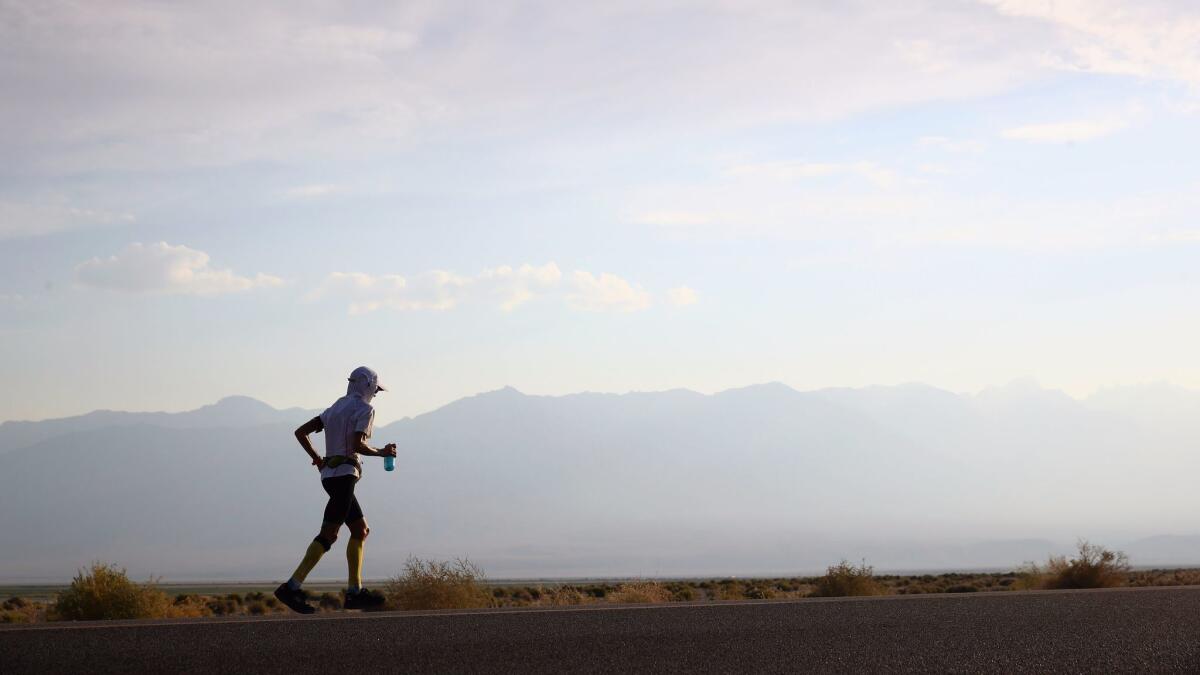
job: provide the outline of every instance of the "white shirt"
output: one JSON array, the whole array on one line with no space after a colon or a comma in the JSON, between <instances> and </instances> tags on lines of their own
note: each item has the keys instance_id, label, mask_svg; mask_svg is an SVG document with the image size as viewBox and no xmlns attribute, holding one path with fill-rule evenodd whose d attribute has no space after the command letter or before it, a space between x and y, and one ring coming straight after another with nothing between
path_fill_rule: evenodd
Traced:
<instances>
[{"instance_id":1,"label":"white shirt","mask_svg":"<svg viewBox=\"0 0 1200 675\"><path fill-rule=\"evenodd\" d=\"M354 435L360 431L369 439L373 430L374 408L357 394L348 394L338 400L320 415L324 430L326 450L325 457L342 456L355 456L358 454L350 451L356 446ZM360 471L352 464L343 464L334 468L322 468L321 479L350 475L361 477Z\"/></svg>"}]
</instances>

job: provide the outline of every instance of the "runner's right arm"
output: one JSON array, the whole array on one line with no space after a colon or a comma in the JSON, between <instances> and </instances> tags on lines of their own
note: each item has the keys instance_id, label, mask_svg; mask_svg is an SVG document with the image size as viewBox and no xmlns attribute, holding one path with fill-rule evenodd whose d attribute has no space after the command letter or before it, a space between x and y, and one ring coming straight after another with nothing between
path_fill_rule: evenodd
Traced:
<instances>
[{"instance_id":1,"label":"runner's right arm","mask_svg":"<svg viewBox=\"0 0 1200 675\"><path fill-rule=\"evenodd\" d=\"M309 434L322 432L324 427L320 417L316 416L295 430L295 437L308 454L312 460L313 465L319 469L323 468L324 460L315 450L309 438Z\"/></svg>"}]
</instances>

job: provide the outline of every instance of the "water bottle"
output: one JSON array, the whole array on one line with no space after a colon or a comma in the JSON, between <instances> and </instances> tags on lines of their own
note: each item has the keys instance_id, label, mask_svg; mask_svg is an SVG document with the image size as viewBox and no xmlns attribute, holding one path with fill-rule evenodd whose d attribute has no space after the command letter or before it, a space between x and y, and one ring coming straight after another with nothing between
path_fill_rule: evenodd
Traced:
<instances>
[{"instance_id":1,"label":"water bottle","mask_svg":"<svg viewBox=\"0 0 1200 675\"><path fill-rule=\"evenodd\" d=\"M393 471L395 467L395 457L391 456L386 456L384 461L384 465L385 471Z\"/></svg>"}]
</instances>

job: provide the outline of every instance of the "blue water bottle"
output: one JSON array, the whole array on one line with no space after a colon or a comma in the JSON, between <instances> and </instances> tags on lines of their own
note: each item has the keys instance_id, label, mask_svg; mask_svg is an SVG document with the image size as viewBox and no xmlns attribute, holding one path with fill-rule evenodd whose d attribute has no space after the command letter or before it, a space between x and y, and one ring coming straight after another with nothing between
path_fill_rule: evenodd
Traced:
<instances>
[{"instance_id":1,"label":"blue water bottle","mask_svg":"<svg viewBox=\"0 0 1200 675\"><path fill-rule=\"evenodd\" d=\"M384 465L385 471L393 471L395 467L395 457L391 456L386 456L384 461Z\"/></svg>"}]
</instances>

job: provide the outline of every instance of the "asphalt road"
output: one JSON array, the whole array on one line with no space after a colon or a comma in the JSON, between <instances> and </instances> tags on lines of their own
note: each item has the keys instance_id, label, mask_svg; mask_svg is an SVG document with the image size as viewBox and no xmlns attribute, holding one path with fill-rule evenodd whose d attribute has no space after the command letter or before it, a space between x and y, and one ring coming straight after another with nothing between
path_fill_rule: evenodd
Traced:
<instances>
[{"instance_id":1,"label":"asphalt road","mask_svg":"<svg viewBox=\"0 0 1200 675\"><path fill-rule=\"evenodd\" d=\"M1039 673L1118 672L1200 672L1200 587L1093 591L969 594L875 598L531 610L353 614L244 619L62 624L0 629L0 672L11 673L161 672L330 674L379 672L494 673L627 672L1035 672Z\"/></svg>"}]
</instances>

